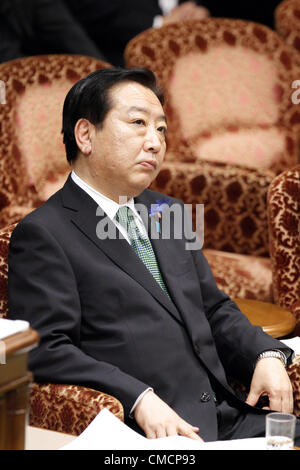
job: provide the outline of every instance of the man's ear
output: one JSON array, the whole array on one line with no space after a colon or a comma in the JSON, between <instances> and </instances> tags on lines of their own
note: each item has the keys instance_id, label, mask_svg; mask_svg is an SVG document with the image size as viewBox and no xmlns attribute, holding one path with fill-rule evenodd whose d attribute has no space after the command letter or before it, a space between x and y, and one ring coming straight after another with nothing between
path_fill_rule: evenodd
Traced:
<instances>
[{"instance_id":1,"label":"man's ear","mask_svg":"<svg viewBox=\"0 0 300 470\"><path fill-rule=\"evenodd\" d=\"M92 146L91 145L91 138L92 124L86 119L82 118L77 121L77 122L74 129L74 133L77 145L81 153L87 156L91 153Z\"/></svg>"}]
</instances>

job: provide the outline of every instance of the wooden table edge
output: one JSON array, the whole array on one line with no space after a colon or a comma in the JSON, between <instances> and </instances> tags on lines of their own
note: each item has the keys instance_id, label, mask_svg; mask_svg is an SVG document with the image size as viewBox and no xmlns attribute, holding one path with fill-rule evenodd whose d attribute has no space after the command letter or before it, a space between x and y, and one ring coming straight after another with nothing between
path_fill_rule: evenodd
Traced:
<instances>
[{"instance_id":1,"label":"wooden table edge","mask_svg":"<svg viewBox=\"0 0 300 470\"><path fill-rule=\"evenodd\" d=\"M38 333L33 329L29 328L28 330L14 334L3 339L5 346L6 354L7 356L12 355L20 351L21 352L28 348L30 349L36 346L39 342L40 337Z\"/></svg>"}]
</instances>

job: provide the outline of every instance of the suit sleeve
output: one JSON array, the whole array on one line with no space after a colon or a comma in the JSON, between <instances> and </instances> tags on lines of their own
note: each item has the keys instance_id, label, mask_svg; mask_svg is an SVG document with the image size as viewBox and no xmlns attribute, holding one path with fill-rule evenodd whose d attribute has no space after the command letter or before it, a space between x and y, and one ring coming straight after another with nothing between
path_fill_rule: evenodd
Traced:
<instances>
[{"instance_id":1,"label":"suit sleeve","mask_svg":"<svg viewBox=\"0 0 300 470\"><path fill-rule=\"evenodd\" d=\"M23 319L29 321L30 325L40 334L40 345L29 354L29 368L33 372L35 381L40 382L66 383L87 386L112 395L120 400L127 416L137 398L149 385L144 383L125 373L114 365L97 360L87 355L80 349L81 317L81 311L80 298L75 277L71 263L64 251L54 236L43 226L30 222L21 222L13 232L10 245L9 258L8 292L9 300L9 318L14 319Z\"/></svg>"},{"instance_id":2,"label":"suit sleeve","mask_svg":"<svg viewBox=\"0 0 300 470\"><path fill-rule=\"evenodd\" d=\"M251 380L257 357L260 353L267 350L278 349L284 352L287 358L289 363L291 359L293 351L284 344L263 332L262 328L253 326L231 298L218 288L212 272L206 259L201 250L191 250L199 279L200 295L199 302L202 302L205 314L209 322L219 356L227 373L246 381Z\"/></svg>"}]
</instances>

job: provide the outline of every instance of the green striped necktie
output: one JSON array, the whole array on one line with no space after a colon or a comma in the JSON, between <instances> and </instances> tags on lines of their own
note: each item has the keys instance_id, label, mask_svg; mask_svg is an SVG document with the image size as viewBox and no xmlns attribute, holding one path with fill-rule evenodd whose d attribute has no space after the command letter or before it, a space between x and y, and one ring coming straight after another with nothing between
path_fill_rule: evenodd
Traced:
<instances>
[{"instance_id":1,"label":"green striped necktie","mask_svg":"<svg viewBox=\"0 0 300 470\"><path fill-rule=\"evenodd\" d=\"M147 237L143 237L136 224L133 212L128 206L123 206L119 208L115 217L118 222L124 227L129 237L130 243L132 247L137 254L148 269L154 278L158 283L164 292L170 297L164 282L150 241Z\"/></svg>"}]
</instances>

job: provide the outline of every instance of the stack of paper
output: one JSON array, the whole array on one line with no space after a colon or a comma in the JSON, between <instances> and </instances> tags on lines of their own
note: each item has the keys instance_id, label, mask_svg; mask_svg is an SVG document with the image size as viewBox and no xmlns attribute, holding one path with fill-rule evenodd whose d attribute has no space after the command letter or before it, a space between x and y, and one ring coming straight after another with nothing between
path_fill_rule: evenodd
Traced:
<instances>
[{"instance_id":1,"label":"stack of paper","mask_svg":"<svg viewBox=\"0 0 300 470\"><path fill-rule=\"evenodd\" d=\"M29 322L21 320L9 320L11 319L0 318L0 340L1 340L14 334L27 330L30 327Z\"/></svg>"},{"instance_id":2,"label":"stack of paper","mask_svg":"<svg viewBox=\"0 0 300 470\"><path fill-rule=\"evenodd\" d=\"M281 342L285 344L292 349L293 349L296 355L300 355L300 337L298 336L296 337L284 340L281 340Z\"/></svg>"},{"instance_id":3,"label":"stack of paper","mask_svg":"<svg viewBox=\"0 0 300 470\"><path fill-rule=\"evenodd\" d=\"M240 450L244 449L257 450L265 450L265 438L242 439L238 440L210 442L205 443L180 436L176 436L156 439L148 439L137 433L127 426L106 409L103 409L84 431L70 443L62 447L61 450L190 450Z\"/></svg>"}]
</instances>

